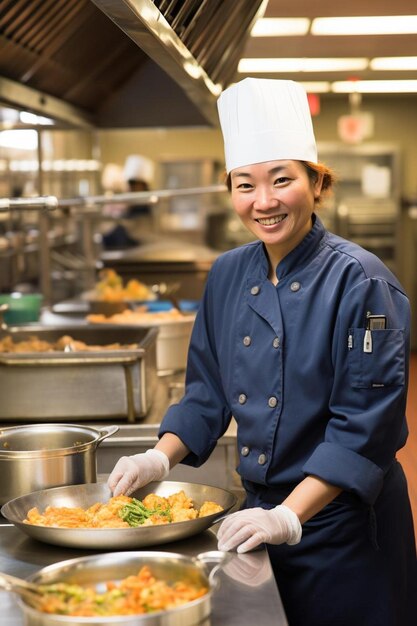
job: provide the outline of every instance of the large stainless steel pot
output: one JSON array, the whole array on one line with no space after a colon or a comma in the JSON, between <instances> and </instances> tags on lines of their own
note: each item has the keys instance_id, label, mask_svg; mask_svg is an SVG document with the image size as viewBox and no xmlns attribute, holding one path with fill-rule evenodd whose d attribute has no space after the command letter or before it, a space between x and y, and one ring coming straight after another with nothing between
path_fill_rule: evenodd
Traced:
<instances>
[{"instance_id":1,"label":"large stainless steel pot","mask_svg":"<svg viewBox=\"0 0 417 626\"><path fill-rule=\"evenodd\" d=\"M130 548L136 549L140 547L158 545L190 537L207 529L215 523L237 503L237 498L232 492L216 487L194 483L165 481L150 483L133 494L137 499L142 499L151 492L161 496L167 496L182 490L192 499L198 509L207 500L213 501L224 507L222 512L187 521L160 525L125 528L64 528L36 526L24 522L30 509L36 506L41 512L48 506L59 506L87 508L98 502L107 502L112 494L106 483L99 483L47 489L14 499L3 506L1 512L3 516L32 538L48 543L73 548L106 550Z\"/></svg>"},{"instance_id":2,"label":"large stainless steel pot","mask_svg":"<svg viewBox=\"0 0 417 626\"><path fill-rule=\"evenodd\" d=\"M98 430L94 428L68 424L37 424L8 427L0 429L0 503L3 504L12 499L43 489L54 487L96 482L97 476L96 449L103 440L118 431L118 426L111 426Z\"/></svg>"},{"instance_id":3,"label":"large stainless steel pot","mask_svg":"<svg viewBox=\"0 0 417 626\"><path fill-rule=\"evenodd\" d=\"M200 598L181 606L171 609L148 614L118 617L70 617L59 615L46 614L34 609L22 601L21 605L25 615L27 626L71 626L82 624L94 626L192 626L199 624L209 616L211 609L211 596L215 586L214 581L215 571L226 557L225 553L215 551L201 554L193 559L180 554L160 552L122 552L82 557L61 562L44 568L31 577L31 581L40 584L48 584L58 582L95 586L101 590L104 582L111 580L118 580L137 573L142 566L148 565L156 577L171 583L180 580L208 588L208 592ZM212 563L216 566L208 573L207 563Z\"/></svg>"}]
</instances>

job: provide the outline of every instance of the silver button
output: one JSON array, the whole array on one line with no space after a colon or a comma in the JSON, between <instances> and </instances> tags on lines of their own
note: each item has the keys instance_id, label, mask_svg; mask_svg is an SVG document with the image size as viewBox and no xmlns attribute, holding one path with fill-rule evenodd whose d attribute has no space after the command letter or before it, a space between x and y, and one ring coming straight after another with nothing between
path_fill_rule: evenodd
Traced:
<instances>
[{"instance_id":1,"label":"silver button","mask_svg":"<svg viewBox=\"0 0 417 626\"><path fill-rule=\"evenodd\" d=\"M260 291L260 287L259 286L255 286L251 288L250 293L253 295L258 295Z\"/></svg>"},{"instance_id":2,"label":"silver button","mask_svg":"<svg viewBox=\"0 0 417 626\"><path fill-rule=\"evenodd\" d=\"M249 447L245 446L241 448L241 455L245 457L249 455L250 450Z\"/></svg>"},{"instance_id":3,"label":"silver button","mask_svg":"<svg viewBox=\"0 0 417 626\"><path fill-rule=\"evenodd\" d=\"M241 405L246 403L247 399L247 397L244 393L240 394L238 400Z\"/></svg>"},{"instance_id":4,"label":"silver button","mask_svg":"<svg viewBox=\"0 0 417 626\"><path fill-rule=\"evenodd\" d=\"M301 284L299 282L295 281L296 282L291 283L290 287L291 291L295 292L299 290L301 288Z\"/></svg>"},{"instance_id":5,"label":"silver button","mask_svg":"<svg viewBox=\"0 0 417 626\"><path fill-rule=\"evenodd\" d=\"M243 342L244 346L250 346L251 344L251 338L250 336L246 336L243 338Z\"/></svg>"},{"instance_id":6,"label":"silver button","mask_svg":"<svg viewBox=\"0 0 417 626\"><path fill-rule=\"evenodd\" d=\"M260 454L258 458L258 464L260 465L264 465L266 463L267 459L266 455L264 454Z\"/></svg>"},{"instance_id":7,"label":"silver button","mask_svg":"<svg viewBox=\"0 0 417 626\"><path fill-rule=\"evenodd\" d=\"M278 401L276 397L273 396L268 399L268 403L269 407L273 408L277 406Z\"/></svg>"},{"instance_id":8,"label":"silver button","mask_svg":"<svg viewBox=\"0 0 417 626\"><path fill-rule=\"evenodd\" d=\"M280 345L280 341L278 337L275 337L272 344L274 348L278 349Z\"/></svg>"}]
</instances>

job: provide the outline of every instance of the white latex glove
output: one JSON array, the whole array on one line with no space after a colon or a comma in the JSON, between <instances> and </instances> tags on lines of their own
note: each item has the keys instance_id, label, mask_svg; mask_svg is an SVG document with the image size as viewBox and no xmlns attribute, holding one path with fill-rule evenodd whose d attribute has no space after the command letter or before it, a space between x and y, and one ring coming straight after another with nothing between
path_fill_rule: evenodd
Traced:
<instances>
[{"instance_id":1,"label":"white latex glove","mask_svg":"<svg viewBox=\"0 0 417 626\"><path fill-rule=\"evenodd\" d=\"M141 487L153 481L163 481L168 475L170 469L168 456L159 450L151 449L143 453L131 456L122 456L116 464L109 477L107 483L114 496L117 496L122 494L129 495Z\"/></svg>"},{"instance_id":2,"label":"white latex glove","mask_svg":"<svg viewBox=\"0 0 417 626\"><path fill-rule=\"evenodd\" d=\"M228 551L237 548L238 553L248 552L263 543L267 543L276 545L284 543L291 545L297 544L301 540L302 528L297 515L290 509L284 505L279 505L269 511L259 507L247 509L229 515L222 523L217 534L219 550Z\"/></svg>"}]
</instances>

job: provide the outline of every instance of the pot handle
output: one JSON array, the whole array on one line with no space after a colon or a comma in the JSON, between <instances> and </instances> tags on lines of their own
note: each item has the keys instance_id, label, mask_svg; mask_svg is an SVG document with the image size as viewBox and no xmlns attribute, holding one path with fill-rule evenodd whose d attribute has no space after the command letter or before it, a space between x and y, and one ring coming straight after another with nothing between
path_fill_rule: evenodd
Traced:
<instances>
[{"instance_id":1,"label":"pot handle","mask_svg":"<svg viewBox=\"0 0 417 626\"><path fill-rule=\"evenodd\" d=\"M208 579L211 586L214 590L218 587L219 581L216 577L216 575L222 568L232 557L231 553L216 550L212 551L209 551L198 554L195 558L196 561L202 564L207 568L207 566L213 566L209 572Z\"/></svg>"},{"instance_id":2,"label":"pot handle","mask_svg":"<svg viewBox=\"0 0 417 626\"><path fill-rule=\"evenodd\" d=\"M95 443L97 445L103 441L103 440L119 431L119 426L113 425L112 426L104 427L102 430L98 431L100 436L98 438Z\"/></svg>"}]
</instances>

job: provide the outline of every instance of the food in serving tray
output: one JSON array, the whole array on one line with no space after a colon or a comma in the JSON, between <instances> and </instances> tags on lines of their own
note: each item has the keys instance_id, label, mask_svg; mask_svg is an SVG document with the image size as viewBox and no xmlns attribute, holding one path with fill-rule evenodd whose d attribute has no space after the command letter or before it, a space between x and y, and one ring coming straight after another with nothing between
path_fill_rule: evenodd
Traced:
<instances>
[{"instance_id":1,"label":"food in serving tray","mask_svg":"<svg viewBox=\"0 0 417 626\"><path fill-rule=\"evenodd\" d=\"M200 598L208 592L208 588L181 580L170 584L163 580L155 577L149 567L144 565L136 575L129 576L117 582L109 581L105 583L105 591L99 594L94 587L86 587L76 584L58 583L46 586L38 608L45 613L82 617L136 615L172 609L179 606Z\"/></svg>"},{"instance_id":2,"label":"food in serving tray","mask_svg":"<svg viewBox=\"0 0 417 626\"><path fill-rule=\"evenodd\" d=\"M99 276L100 280L96 284L94 290L93 298L102 301L113 302L127 300L146 300L153 299L155 296L151 289L142 282L136 279L130 279L124 286L122 277L112 269L107 268L100 271Z\"/></svg>"},{"instance_id":3,"label":"food in serving tray","mask_svg":"<svg viewBox=\"0 0 417 626\"><path fill-rule=\"evenodd\" d=\"M18 341L14 340L11 336L7 336L0 340L0 353L27 353L64 352L69 351L73 352L82 351L100 351L105 350L109 351L125 349L138 349L138 343L125 345L119 343L115 343L104 345L91 345L81 341L73 339L70 335L61 336L56 342L51 342L41 339L35 335L33 335L24 340Z\"/></svg>"},{"instance_id":4,"label":"food in serving tray","mask_svg":"<svg viewBox=\"0 0 417 626\"><path fill-rule=\"evenodd\" d=\"M40 526L70 528L123 528L158 525L191 520L220 512L224 509L215 502L205 501L198 510L194 505L193 501L182 490L167 497L163 497L155 494L148 494L142 501L129 496L122 495L113 497L106 503L96 503L86 509L79 507L56 507L48 506L42 514L37 507L30 509L24 522L30 524Z\"/></svg>"},{"instance_id":5,"label":"food in serving tray","mask_svg":"<svg viewBox=\"0 0 417 626\"><path fill-rule=\"evenodd\" d=\"M182 313L175 308L165 311L150 312L145 305L136 307L134 310L128 309L124 310L123 312L114 314L108 317L102 314L90 314L86 316L87 321L94 323L112 323L125 325L128 324L145 324L173 322L186 319Z\"/></svg>"}]
</instances>

